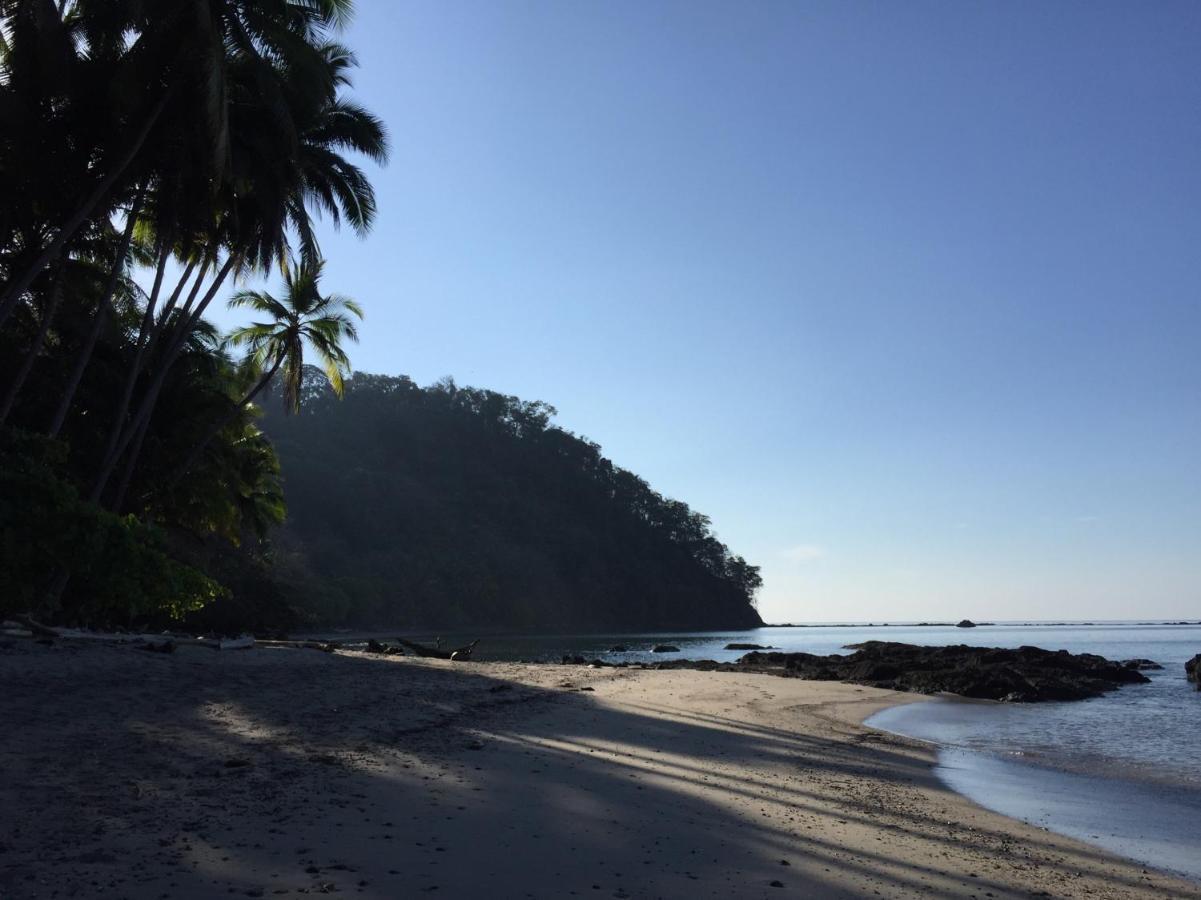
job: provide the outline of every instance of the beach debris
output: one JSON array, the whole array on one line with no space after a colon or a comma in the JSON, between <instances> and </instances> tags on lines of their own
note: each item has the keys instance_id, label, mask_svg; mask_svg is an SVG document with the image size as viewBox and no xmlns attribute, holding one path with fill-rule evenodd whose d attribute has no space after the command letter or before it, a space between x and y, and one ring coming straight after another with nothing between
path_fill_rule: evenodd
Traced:
<instances>
[{"instance_id":1,"label":"beach debris","mask_svg":"<svg viewBox=\"0 0 1201 900\"><path fill-rule=\"evenodd\" d=\"M37 636L42 637L56 638L61 636L60 631L37 622L28 615L14 615L11 622L7 620L4 624L7 630L11 625L16 630L26 630Z\"/></svg>"},{"instance_id":2,"label":"beach debris","mask_svg":"<svg viewBox=\"0 0 1201 900\"><path fill-rule=\"evenodd\" d=\"M436 639L434 647L424 645L398 637L395 639L398 644L404 648L413 652L416 656L424 658L432 658L449 659L449 652L444 651L440 648L441 638Z\"/></svg>"},{"instance_id":3,"label":"beach debris","mask_svg":"<svg viewBox=\"0 0 1201 900\"><path fill-rule=\"evenodd\" d=\"M179 646L194 646L220 650L252 648L257 642L253 635L245 634L236 637L196 636L166 632L155 634L128 632L105 632L74 628L62 628L46 626L26 615L15 615L3 623L4 634L11 636L32 636L39 640L72 640L111 643L138 644L140 649L171 654ZM22 630L27 634L19 634Z\"/></svg>"},{"instance_id":4,"label":"beach debris","mask_svg":"<svg viewBox=\"0 0 1201 900\"><path fill-rule=\"evenodd\" d=\"M680 652L680 648L673 645L662 644L653 646L651 653L669 653Z\"/></svg>"},{"instance_id":5,"label":"beach debris","mask_svg":"<svg viewBox=\"0 0 1201 900\"><path fill-rule=\"evenodd\" d=\"M215 649L221 650L240 649L248 649L254 647L255 643L255 638L251 635L246 634L235 638L218 638L215 644Z\"/></svg>"},{"instance_id":6,"label":"beach debris","mask_svg":"<svg viewBox=\"0 0 1201 900\"><path fill-rule=\"evenodd\" d=\"M434 658L458 661L466 661L470 660L474 651L480 640L476 639L469 644L452 651L441 650L441 638L436 640L435 646L431 647L401 638L396 638L396 642L416 655L425 658Z\"/></svg>"},{"instance_id":7,"label":"beach debris","mask_svg":"<svg viewBox=\"0 0 1201 900\"><path fill-rule=\"evenodd\" d=\"M1198 691L1201 691L1201 654L1198 654L1185 663L1185 670L1187 680L1196 684Z\"/></svg>"},{"instance_id":8,"label":"beach debris","mask_svg":"<svg viewBox=\"0 0 1201 900\"><path fill-rule=\"evenodd\" d=\"M405 655L404 648L394 646L377 641L373 639L368 639L366 647L366 652L384 655Z\"/></svg>"},{"instance_id":9,"label":"beach debris","mask_svg":"<svg viewBox=\"0 0 1201 900\"><path fill-rule=\"evenodd\" d=\"M160 641L147 641L136 646L138 649L149 652L166 653L173 653L176 648L175 642L168 638Z\"/></svg>"}]
</instances>

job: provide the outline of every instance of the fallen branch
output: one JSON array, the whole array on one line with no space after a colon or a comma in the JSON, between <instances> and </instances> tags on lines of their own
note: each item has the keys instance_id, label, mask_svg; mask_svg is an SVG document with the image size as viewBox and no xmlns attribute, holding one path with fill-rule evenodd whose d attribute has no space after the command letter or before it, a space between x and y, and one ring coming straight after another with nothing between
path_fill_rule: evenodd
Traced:
<instances>
[{"instance_id":1,"label":"fallen branch","mask_svg":"<svg viewBox=\"0 0 1201 900\"><path fill-rule=\"evenodd\" d=\"M449 660L451 656L451 652L443 650L438 647L429 647L401 638L396 638L396 642L405 648L412 651L415 655L425 658L436 658Z\"/></svg>"},{"instance_id":2,"label":"fallen branch","mask_svg":"<svg viewBox=\"0 0 1201 900\"><path fill-rule=\"evenodd\" d=\"M53 628L49 627L37 622L27 615L13 615L12 620L23 626L37 636L46 637L57 638L62 636L59 631Z\"/></svg>"},{"instance_id":3,"label":"fallen branch","mask_svg":"<svg viewBox=\"0 0 1201 900\"><path fill-rule=\"evenodd\" d=\"M459 661L470 661L474 650L481 640L477 639L469 644L451 651L443 650L440 646L430 647L400 638L395 638L396 642L420 657Z\"/></svg>"}]
</instances>

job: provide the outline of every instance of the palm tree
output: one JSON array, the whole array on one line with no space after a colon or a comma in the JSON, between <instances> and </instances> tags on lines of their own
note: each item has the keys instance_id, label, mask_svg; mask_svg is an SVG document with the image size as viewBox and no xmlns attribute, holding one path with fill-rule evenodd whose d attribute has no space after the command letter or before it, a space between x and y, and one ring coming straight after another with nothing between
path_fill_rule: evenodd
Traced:
<instances>
[{"instance_id":1,"label":"palm tree","mask_svg":"<svg viewBox=\"0 0 1201 900\"><path fill-rule=\"evenodd\" d=\"M329 383L337 396L343 396L345 376L350 373L350 361L342 346L344 341L358 342L355 320L363 317L361 307L352 299L336 294L321 294L319 283L325 262L319 260L284 267L285 293L282 300L265 291L241 291L229 301L230 308L248 308L269 318L235 330L228 338L230 345L248 347L248 359L261 374L247 393L211 428L177 468L166 484L172 484L195 464L205 447L259 395L282 369L284 412L288 414L299 412L306 345L314 352Z\"/></svg>"},{"instance_id":2,"label":"palm tree","mask_svg":"<svg viewBox=\"0 0 1201 900\"><path fill-rule=\"evenodd\" d=\"M190 329L195 327L225 277L232 272L267 268L289 256L291 236L299 240L302 266L319 269L319 251L312 236L311 209L325 212L336 224L344 218L361 237L369 230L375 215L375 196L366 175L343 155L350 150L383 164L389 143L383 125L376 117L341 96L341 90L350 84L349 71L356 64L352 54L337 44L325 43L315 48L305 69L279 65L271 71L290 119L290 128L263 128L264 117L280 115L259 87L266 70L239 58L229 65L229 176L221 190L219 221L211 241L226 248L227 258L202 300L176 326L159 371L151 377L138 408L127 421L113 423L120 434L105 453L90 496L98 500L119 459L155 408L161 382Z\"/></svg>"},{"instance_id":3,"label":"palm tree","mask_svg":"<svg viewBox=\"0 0 1201 900\"><path fill-rule=\"evenodd\" d=\"M266 292L244 290L233 297L228 305L232 308L247 308L270 317L271 321L254 323L233 332L228 339L233 346L247 346L251 355L264 371L264 375L242 402L243 406L252 401L282 367L284 380L283 399L286 414L298 412L305 344L314 351L331 386L339 397L344 391L344 377L350 371L350 362L341 345L345 339L357 343L358 335L354 319L364 316L360 306L349 298L335 294L322 295L319 283L324 267L323 260L284 268L286 294L282 301Z\"/></svg>"},{"instance_id":4,"label":"palm tree","mask_svg":"<svg viewBox=\"0 0 1201 900\"><path fill-rule=\"evenodd\" d=\"M322 52L328 35L341 29L350 16L353 0L113 0L0 0L0 66L0 132L6 132L16 153L59 145L76 148L75 159L83 163L78 180L61 190L62 172L46 166L36 168L40 217L21 250L0 273L0 325L39 275L90 222L107 222L117 201L159 176L206 190L213 196L230 181L232 66L252 69L253 89L267 115L256 126L296 140L298 133L287 98L289 81L316 98L337 90ZM76 77L55 79L59 98L74 101L70 121L88 123L89 128L65 141L44 142L34 130L13 128L19 118L39 120L24 99L43 95L46 73L70 73ZM191 202L172 203L175 216L195 207ZM28 58L39 65L26 78L22 63ZM48 206L45 195L64 200Z\"/></svg>"}]
</instances>

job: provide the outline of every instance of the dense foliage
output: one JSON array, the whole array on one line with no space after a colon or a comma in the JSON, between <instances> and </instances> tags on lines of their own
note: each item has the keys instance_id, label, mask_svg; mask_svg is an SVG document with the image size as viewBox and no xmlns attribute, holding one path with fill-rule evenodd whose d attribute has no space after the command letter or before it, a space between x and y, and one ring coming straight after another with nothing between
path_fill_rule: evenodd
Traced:
<instances>
[{"instance_id":1,"label":"dense foliage","mask_svg":"<svg viewBox=\"0 0 1201 900\"><path fill-rule=\"evenodd\" d=\"M751 602L760 581L757 569L733 554L711 534L709 520L683 503L662 497L635 475L612 464L596 445L551 425L551 406L444 382L422 389L407 378L357 374L348 383L340 403L316 376L306 380L302 414L285 418L271 405L263 424L280 454L290 513L279 543L279 564L288 568L290 583L303 584L310 613L324 620L395 625L605 629L738 628L761 624Z\"/></svg>"},{"instance_id":2,"label":"dense foliage","mask_svg":"<svg viewBox=\"0 0 1201 900\"><path fill-rule=\"evenodd\" d=\"M176 619L223 630L344 622L602 627L741 626L759 621L750 604L759 574L711 536L708 521L600 457L599 448L549 425L550 407L446 384L422 390L406 380L357 375L345 407L334 402L351 367L343 345L357 338L358 305L319 286L323 262L312 224L317 213L366 235L375 215L375 193L355 158L384 162L388 143L382 123L348 97L354 54L336 41L351 12L351 0L0 0L0 607L74 623L152 625ZM258 424L271 385L283 388L268 421L283 453L292 518L274 548L269 538L286 513L278 452ZM213 301L237 286L232 304L255 319L223 337L204 318ZM279 274L285 285L280 297L245 284ZM322 367L304 380L306 351Z\"/></svg>"},{"instance_id":3,"label":"dense foliage","mask_svg":"<svg viewBox=\"0 0 1201 900\"><path fill-rule=\"evenodd\" d=\"M373 189L350 155L383 162L387 142L381 123L345 96L355 56L335 40L352 9L345 0L0 0L0 439L11 448L4 456L4 603L47 616L96 622L150 621L193 611L218 591L198 569L221 569L222 578L241 583L267 565L265 534L285 515L274 450L255 425L255 397L277 373L284 381L296 377L307 343L339 378L348 365L338 341L355 337L340 309L358 309L319 294L320 253L310 218L318 212L366 234L376 210ZM203 318L212 301L237 282L267 276L280 268L301 305L268 309L268 320L247 325L255 352L237 361Z\"/></svg>"},{"instance_id":4,"label":"dense foliage","mask_svg":"<svg viewBox=\"0 0 1201 900\"><path fill-rule=\"evenodd\" d=\"M65 474L66 447L48 440L9 431L0 442L0 613L24 612L37 604L36 592L56 568L70 565L77 585L61 615L72 622L124 622L163 615L177 618L199 609L223 593L218 583L170 557L163 532L130 516L119 516L83 501Z\"/></svg>"}]
</instances>

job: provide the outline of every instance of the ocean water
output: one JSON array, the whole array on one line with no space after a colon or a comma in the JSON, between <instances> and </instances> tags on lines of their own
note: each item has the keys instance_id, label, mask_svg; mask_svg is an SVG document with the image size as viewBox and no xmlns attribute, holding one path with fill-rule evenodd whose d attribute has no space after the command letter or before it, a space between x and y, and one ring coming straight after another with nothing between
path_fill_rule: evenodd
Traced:
<instances>
[{"instance_id":1,"label":"ocean water","mask_svg":"<svg viewBox=\"0 0 1201 900\"><path fill-rule=\"evenodd\" d=\"M810 626L734 632L485 637L476 652L479 659L557 660L566 653L615 661L646 661L685 657L733 661L745 651L724 651L726 642L756 643L785 650L823 654L848 652L845 645L875 639L928 645L961 644L1003 647L1033 646L1099 654L1111 659L1147 658L1164 665L1163 671L1148 671L1149 684L1127 686L1097 699L1067 703L1009 704L937 698L884 711L868 721L867 725L935 743L940 748L937 772L948 786L990 809L1086 841L1153 866L1201 879L1201 756L1196 742L1201 733L1201 694L1184 678L1184 662L1201 651L1201 626L1122 623L1023 625L1009 623L962 629L951 626ZM681 653L653 654L655 644L677 645ZM450 636L443 644L456 646L462 636ZM626 652L610 651L620 644Z\"/></svg>"}]
</instances>

